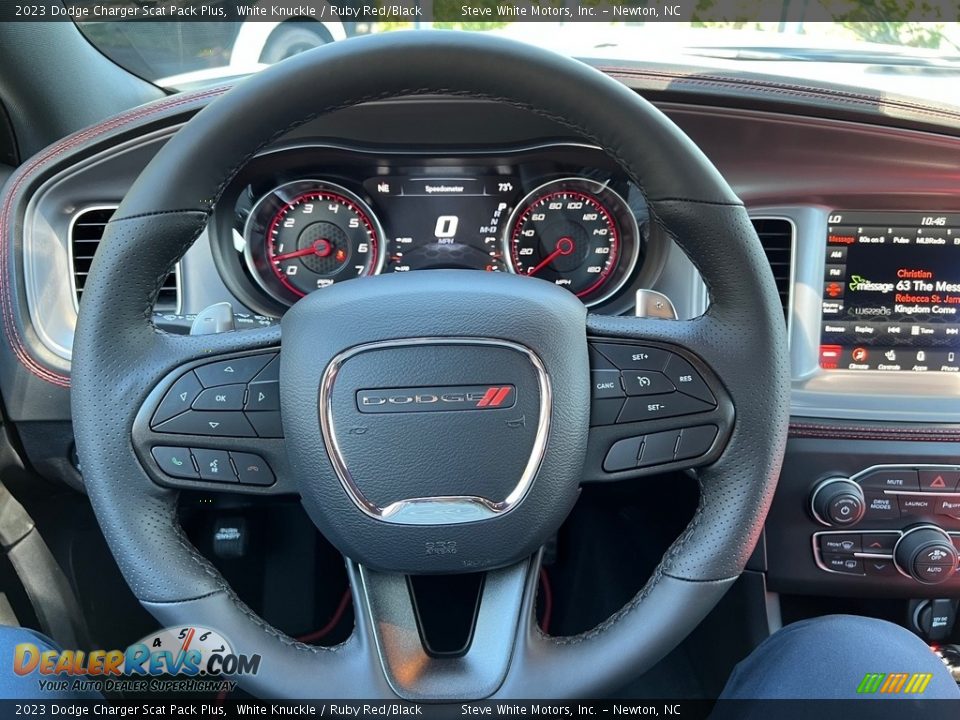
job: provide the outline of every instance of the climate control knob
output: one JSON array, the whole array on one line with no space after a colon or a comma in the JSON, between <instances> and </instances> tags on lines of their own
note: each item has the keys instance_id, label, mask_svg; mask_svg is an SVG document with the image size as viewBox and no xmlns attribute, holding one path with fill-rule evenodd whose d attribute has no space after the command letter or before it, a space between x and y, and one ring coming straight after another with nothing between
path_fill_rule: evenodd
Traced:
<instances>
[{"instance_id":1,"label":"climate control knob","mask_svg":"<svg viewBox=\"0 0 960 720\"><path fill-rule=\"evenodd\" d=\"M817 485L811 496L811 507L814 517L823 524L835 527L848 527L856 524L863 516L866 505L863 492L859 484L847 478L835 477L824 480Z\"/></svg>"},{"instance_id":2,"label":"climate control knob","mask_svg":"<svg viewBox=\"0 0 960 720\"><path fill-rule=\"evenodd\" d=\"M901 536L894 549L894 560L899 569L919 582L926 584L935 584L943 582L950 578L957 570L958 554L948 534L938 527L931 525L922 525L909 529Z\"/></svg>"}]
</instances>

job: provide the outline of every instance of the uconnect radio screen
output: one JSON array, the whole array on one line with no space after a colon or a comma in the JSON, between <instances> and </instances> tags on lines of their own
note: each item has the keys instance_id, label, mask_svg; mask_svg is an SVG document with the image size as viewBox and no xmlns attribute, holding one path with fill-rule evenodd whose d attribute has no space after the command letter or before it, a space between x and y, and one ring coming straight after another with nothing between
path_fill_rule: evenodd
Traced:
<instances>
[{"instance_id":1,"label":"uconnect radio screen","mask_svg":"<svg viewBox=\"0 0 960 720\"><path fill-rule=\"evenodd\" d=\"M829 216L823 289L820 358L820 367L829 370L932 372L960 372L960 213L847 212L838 210Z\"/></svg>"}]
</instances>

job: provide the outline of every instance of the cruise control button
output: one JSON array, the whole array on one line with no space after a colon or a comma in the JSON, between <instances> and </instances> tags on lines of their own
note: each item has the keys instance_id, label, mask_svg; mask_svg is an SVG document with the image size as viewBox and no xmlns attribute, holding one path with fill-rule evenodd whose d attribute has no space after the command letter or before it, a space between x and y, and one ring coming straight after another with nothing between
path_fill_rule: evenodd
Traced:
<instances>
[{"instance_id":1,"label":"cruise control button","mask_svg":"<svg viewBox=\"0 0 960 720\"><path fill-rule=\"evenodd\" d=\"M612 425L616 422L624 403L623 399L605 399L601 400L594 400L591 405L591 417L590 422L591 426Z\"/></svg>"},{"instance_id":2,"label":"cruise control button","mask_svg":"<svg viewBox=\"0 0 960 720\"><path fill-rule=\"evenodd\" d=\"M661 373L654 371L625 371L621 373L624 388L628 396L642 396L663 393L669 393L675 390L674 385Z\"/></svg>"},{"instance_id":3,"label":"cruise control button","mask_svg":"<svg viewBox=\"0 0 960 720\"><path fill-rule=\"evenodd\" d=\"M717 401L704 380L689 362L677 355L671 355L665 369L664 373L680 392L684 393L715 406Z\"/></svg>"},{"instance_id":4,"label":"cruise control button","mask_svg":"<svg viewBox=\"0 0 960 720\"><path fill-rule=\"evenodd\" d=\"M209 388L201 392L193 404L193 410L242 410L246 385L239 385L231 385Z\"/></svg>"},{"instance_id":5,"label":"cruise control button","mask_svg":"<svg viewBox=\"0 0 960 720\"><path fill-rule=\"evenodd\" d=\"M952 492L956 490L960 479L960 472L953 471L921 470L919 473L919 484L921 491L928 492Z\"/></svg>"},{"instance_id":6,"label":"cruise control button","mask_svg":"<svg viewBox=\"0 0 960 720\"><path fill-rule=\"evenodd\" d=\"M280 410L279 381L258 382L252 382L248 387L248 391L246 403L244 409L248 411L273 411Z\"/></svg>"},{"instance_id":7,"label":"cruise control button","mask_svg":"<svg viewBox=\"0 0 960 720\"><path fill-rule=\"evenodd\" d=\"M638 397L628 397L618 419L618 423L635 422L678 416L712 410L713 406L690 396L678 393L663 394Z\"/></svg>"},{"instance_id":8,"label":"cruise control button","mask_svg":"<svg viewBox=\"0 0 960 720\"><path fill-rule=\"evenodd\" d=\"M915 491L919 490L918 473L914 470L892 469L881 469L871 472L857 480L863 488L872 488L884 490L894 490Z\"/></svg>"},{"instance_id":9,"label":"cruise control button","mask_svg":"<svg viewBox=\"0 0 960 720\"><path fill-rule=\"evenodd\" d=\"M643 437L634 437L620 440L613 444L606 456L603 463L603 469L607 472L617 472L638 467L638 459L643 441Z\"/></svg>"},{"instance_id":10,"label":"cruise control button","mask_svg":"<svg viewBox=\"0 0 960 720\"><path fill-rule=\"evenodd\" d=\"M900 511L894 496L887 496L880 493L865 493L866 510L865 517L870 520L900 519Z\"/></svg>"},{"instance_id":11,"label":"cruise control button","mask_svg":"<svg viewBox=\"0 0 960 720\"><path fill-rule=\"evenodd\" d=\"M872 553L892 553L897 540L899 537L899 533L864 533L861 539L862 551Z\"/></svg>"},{"instance_id":12,"label":"cruise control button","mask_svg":"<svg viewBox=\"0 0 960 720\"><path fill-rule=\"evenodd\" d=\"M837 572L848 574L863 575L864 573L862 560L842 555L823 555L821 559L824 566L828 569Z\"/></svg>"},{"instance_id":13,"label":"cruise control button","mask_svg":"<svg viewBox=\"0 0 960 720\"><path fill-rule=\"evenodd\" d=\"M710 449L718 432L717 426L710 425L685 428L681 431L680 441L677 448L676 455L677 460L696 457L704 454Z\"/></svg>"},{"instance_id":14,"label":"cruise control button","mask_svg":"<svg viewBox=\"0 0 960 720\"><path fill-rule=\"evenodd\" d=\"M620 398L624 396L624 392L621 386L619 370L593 370L591 373L591 397L595 400L614 398Z\"/></svg>"},{"instance_id":15,"label":"cruise control button","mask_svg":"<svg viewBox=\"0 0 960 720\"><path fill-rule=\"evenodd\" d=\"M204 387L212 387L233 384L244 384L252 380L254 376L258 374L274 356L267 354L260 354L212 363L198 367L194 370Z\"/></svg>"},{"instance_id":16,"label":"cruise control button","mask_svg":"<svg viewBox=\"0 0 960 720\"><path fill-rule=\"evenodd\" d=\"M193 402L203 389L201 384L193 372L188 372L176 381L165 394L153 417L151 425L155 426L189 409Z\"/></svg>"},{"instance_id":17,"label":"cruise control button","mask_svg":"<svg viewBox=\"0 0 960 720\"><path fill-rule=\"evenodd\" d=\"M901 515L932 515L935 511L935 498L931 496L927 497L917 496L899 496L899 504Z\"/></svg>"},{"instance_id":18,"label":"cruise control button","mask_svg":"<svg viewBox=\"0 0 960 720\"><path fill-rule=\"evenodd\" d=\"M283 437L282 425L280 412L272 411L270 412L252 412L247 415L247 419L253 426L258 436L262 438L276 438Z\"/></svg>"},{"instance_id":19,"label":"cruise control button","mask_svg":"<svg viewBox=\"0 0 960 720\"><path fill-rule=\"evenodd\" d=\"M266 462L260 456L250 453L234 452L229 453L237 475L241 484L265 486L272 485L275 481L274 474Z\"/></svg>"},{"instance_id":20,"label":"cruise control button","mask_svg":"<svg viewBox=\"0 0 960 720\"><path fill-rule=\"evenodd\" d=\"M237 477L230 463L229 454L225 451L193 448L191 451L197 463L201 479L218 482L238 482Z\"/></svg>"},{"instance_id":21,"label":"cruise control button","mask_svg":"<svg viewBox=\"0 0 960 720\"><path fill-rule=\"evenodd\" d=\"M820 551L824 553L837 554L861 552L861 540L859 535L853 534L836 534L834 535L821 535L819 538Z\"/></svg>"},{"instance_id":22,"label":"cruise control button","mask_svg":"<svg viewBox=\"0 0 960 720\"><path fill-rule=\"evenodd\" d=\"M255 437L255 432L241 411L220 412L191 410L175 417L156 427L156 432L209 436L242 437Z\"/></svg>"},{"instance_id":23,"label":"cruise control button","mask_svg":"<svg viewBox=\"0 0 960 720\"><path fill-rule=\"evenodd\" d=\"M622 370L652 370L659 371L663 370L670 355L667 351L656 348L617 344L595 343L594 347L605 356L618 368Z\"/></svg>"},{"instance_id":24,"label":"cruise control button","mask_svg":"<svg viewBox=\"0 0 960 720\"><path fill-rule=\"evenodd\" d=\"M189 448L159 446L152 449L151 453L161 470L166 474L176 478L195 479L199 477L198 473L192 461Z\"/></svg>"},{"instance_id":25,"label":"cruise control button","mask_svg":"<svg viewBox=\"0 0 960 720\"><path fill-rule=\"evenodd\" d=\"M679 434L678 429L647 435L644 441L639 460L639 467L645 467L666 463L673 461Z\"/></svg>"}]
</instances>

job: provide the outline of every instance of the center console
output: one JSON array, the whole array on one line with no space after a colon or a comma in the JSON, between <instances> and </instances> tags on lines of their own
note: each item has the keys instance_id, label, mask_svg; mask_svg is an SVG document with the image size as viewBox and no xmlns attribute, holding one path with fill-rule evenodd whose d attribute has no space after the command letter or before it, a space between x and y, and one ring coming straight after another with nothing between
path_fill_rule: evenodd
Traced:
<instances>
[{"instance_id":1,"label":"center console","mask_svg":"<svg viewBox=\"0 0 960 720\"><path fill-rule=\"evenodd\" d=\"M768 588L776 593L806 596L918 600L960 597L960 417L960 212L855 211L807 208L806 215L789 215L797 227L790 322L793 384L790 437L779 485L766 525L765 544Z\"/></svg>"}]
</instances>

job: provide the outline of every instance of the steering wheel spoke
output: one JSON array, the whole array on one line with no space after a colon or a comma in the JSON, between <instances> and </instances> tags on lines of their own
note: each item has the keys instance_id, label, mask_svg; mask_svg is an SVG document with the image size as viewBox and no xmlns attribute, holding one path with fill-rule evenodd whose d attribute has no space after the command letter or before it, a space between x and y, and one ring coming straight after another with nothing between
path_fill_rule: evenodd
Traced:
<instances>
[{"instance_id":1,"label":"steering wheel spoke","mask_svg":"<svg viewBox=\"0 0 960 720\"><path fill-rule=\"evenodd\" d=\"M190 338L172 335L164 338L170 354L179 358L192 357L165 373L145 399L134 421L133 440L138 457L152 479L161 486L202 491L260 494L296 493L290 482L281 421L278 333L273 329L267 333L256 331ZM257 347L269 335L276 339L266 347ZM195 344L203 346L203 356L196 360ZM235 350L246 344L256 349Z\"/></svg>"},{"instance_id":2,"label":"steering wheel spoke","mask_svg":"<svg viewBox=\"0 0 960 720\"><path fill-rule=\"evenodd\" d=\"M466 648L441 651L431 647L429 604L444 606L443 615L456 615L448 594L436 587L431 590L414 589L415 581L404 575L379 572L351 563L358 610L369 627L388 684L399 697L412 701L463 701L484 699L496 693L505 680L518 643L523 643L533 619L531 608L537 586L540 559L539 554L518 563L476 576L479 589L471 606L472 593L462 599L470 627L463 628ZM442 597L424 597L429 592L440 593Z\"/></svg>"},{"instance_id":3,"label":"steering wheel spoke","mask_svg":"<svg viewBox=\"0 0 960 720\"><path fill-rule=\"evenodd\" d=\"M735 415L733 403L713 369L698 355L693 342L692 322L648 319L631 319L631 337L592 334L588 339L591 373L591 424L584 481L620 480L708 465L721 455L731 432Z\"/></svg>"}]
</instances>

